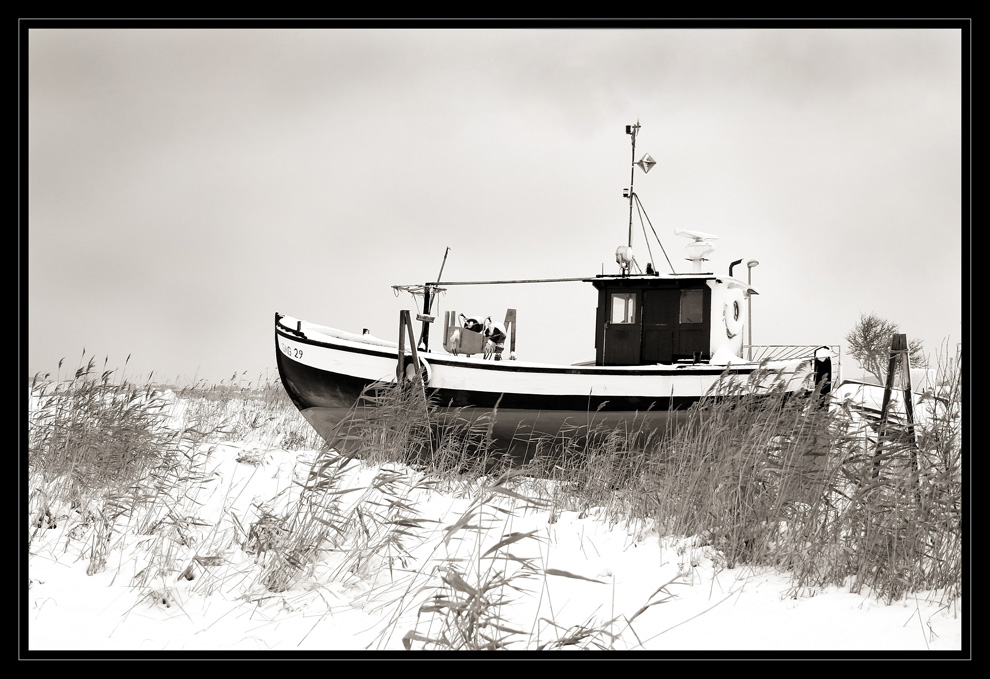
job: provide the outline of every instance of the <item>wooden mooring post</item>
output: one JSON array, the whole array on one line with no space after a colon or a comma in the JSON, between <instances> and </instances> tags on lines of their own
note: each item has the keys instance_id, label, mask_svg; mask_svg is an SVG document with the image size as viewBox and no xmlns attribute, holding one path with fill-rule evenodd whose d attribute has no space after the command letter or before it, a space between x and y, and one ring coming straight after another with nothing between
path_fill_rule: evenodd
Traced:
<instances>
[{"instance_id":1,"label":"wooden mooring post","mask_svg":"<svg viewBox=\"0 0 990 679\"><path fill-rule=\"evenodd\" d=\"M426 393L428 378L427 368L425 360L421 362L409 310L400 310L398 350L396 372L396 382L400 391L409 394L422 395L422 400L416 399L423 407L423 422L429 431L430 424L430 413L429 400ZM420 450L428 459L432 459L434 452L434 444L432 432L426 437L425 450ZM412 363L408 365L406 361L405 346L407 338L410 346ZM420 453L410 448L410 459L416 459ZM408 383L410 391L403 391ZM412 371L409 370L411 364Z\"/></svg>"},{"instance_id":2,"label":"wooden mooring post","mask_svg":"<svg viewBox=\"0 0 990 679\"><path fill-rule=\"evenodd\" d=\"M903 394L908 439L911 445L912 474L918 475L917 446L915 427L908 341L906 334L893 334L891 342L889 362L881 408L880 419L877 432L877 442L873 459L874 466L873 473L874 479L879 475L883 443L888 434L889 428L890 404L894 387L895 378L900 375L900 384Z\"/></svg>"},{"instance_id":3,"label":"wooden mooring post","mask_svg":"<svg viewBox=\"0 0 990 679\"><path fill-rule=\"evenodd\" d=\"M414 334L411 318L409 310L400 310L398 360L397 358L396 376L397 383L401 385L407 378L411 381L422 381L419 373L420 365L416 340ZM413 376L409 376L407 373L405 357L405 344L407 336L410 346L414 367Z\"/></svg>"}]
</instances>

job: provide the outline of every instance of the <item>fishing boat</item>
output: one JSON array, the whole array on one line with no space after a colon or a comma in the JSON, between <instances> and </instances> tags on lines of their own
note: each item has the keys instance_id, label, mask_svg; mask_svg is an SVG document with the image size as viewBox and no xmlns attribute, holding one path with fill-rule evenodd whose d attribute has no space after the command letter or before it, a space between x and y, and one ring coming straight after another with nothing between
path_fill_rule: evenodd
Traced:
<instances>
[{"instance_id":1,"label":"fishing boat","mask_svg":"<svg viewBox=\"0 0 990 679\"><path fill-rule=\"evenodd\" d=\"M632 146L630 185L622 194L630 201L628 238L615 254L617 272L569 278L441 282L443 265L436 281L391 287L414 294L416 321L408 310L400 312L399 335L394 341L275 313L276 360L281 380L296 408L328 443L339 442L338 427L368 388L407 381L420 387L431 403L431 425L482 423L493 447L515 454L530 455L541 441L620 429L642 432L666 431L705 397L762 398L769 393L791 395L827 392L832 379L833 346L752 346L749 306L757 290L751 285L751 271L757 260L736 259L723 274L712 271L707 262L717 236L699 231L675 231L688 240L686 256L691 271L677 272L667 257L670 272L660 272L652 261L641 267L632 250L633 210L648 222L633 186L637 169L647 173L656 162L647 154L636 161L638 123L625 127ZM517 308L510 306L503 315L479 317L450 310L434 315L439 294L454 286L531 285L562 282L594 286L596 292L594 357L575 365L517 360Z\"/></svg>"}]
</instances>

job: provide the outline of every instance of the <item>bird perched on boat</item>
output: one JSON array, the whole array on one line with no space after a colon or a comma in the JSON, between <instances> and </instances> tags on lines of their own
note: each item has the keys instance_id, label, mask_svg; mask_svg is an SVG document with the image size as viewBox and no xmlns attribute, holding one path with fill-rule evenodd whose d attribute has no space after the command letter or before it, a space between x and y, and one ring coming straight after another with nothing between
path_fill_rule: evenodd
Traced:
<instances>
[{"instance_id":1,"label":"bird perched on boat","mask_svg":"<svg viewBox=\"0 0 990 679\"><path fill-rule=\"evenodd\" d=\"M475 317L468 317L461 313L462 324L465 329L480 333L484 331L485 326L485 322L482 321ZM490 322L490 317L488 319Z\"/></svg>"},{"instance_id":2,"label":"bird perched on boat","mask_svg":"<svg viewBox=\"0 0 990 679\"><path fill-rule=\"evenodd\" d=\"M485 350L485 359L492 358L497 361L501 360L504 349L504 342L507 336L504 328L501 323L493 322L490 316L486 318L484 329L484 333L487 339Z\"/></svg>"}]
</instances>

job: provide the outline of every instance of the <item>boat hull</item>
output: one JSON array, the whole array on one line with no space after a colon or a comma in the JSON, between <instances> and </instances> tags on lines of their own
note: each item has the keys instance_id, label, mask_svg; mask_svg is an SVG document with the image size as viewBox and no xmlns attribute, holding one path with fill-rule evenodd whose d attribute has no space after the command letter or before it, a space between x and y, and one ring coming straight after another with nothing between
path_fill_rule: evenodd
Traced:
<instances>
[{"instance_id":1,"label":"boat hull","mask_svg":"<svg viewBox=\"0 0 990 679\"><path fill-rule=\"evenodd\" d=\"M807 393L812 370L810 360L791 361L772 368L750 363L727 366L695 365L617 366L567 366L515 361L495 361L444 354L419 352L419 370L431 407L433 428L465 428L483 432L494 449L518 457L530 457L546 439L582 441L590 434L620 431L633 435L652 436L667 434L686 415L689 408L728 380L753 386L753 373L766 376L758 382L766 387L772 382L785 385L785 391ZM341 446L339 427L365 391L377 384L395 384L400 350L396 344L276 315L276 356L279 373L288 395L312 427L331 445ZM729 388L730 398L759 398L759 394ZM412 357L406 349L403 362L412 364Z\"/></svg>"}]
</instances>

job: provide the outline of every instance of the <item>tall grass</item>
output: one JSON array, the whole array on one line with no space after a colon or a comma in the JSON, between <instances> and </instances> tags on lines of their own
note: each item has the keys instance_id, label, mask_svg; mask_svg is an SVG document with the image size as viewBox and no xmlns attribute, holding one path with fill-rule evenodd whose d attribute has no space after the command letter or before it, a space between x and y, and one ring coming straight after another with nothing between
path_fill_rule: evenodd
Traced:
<instances>
[{"instance_id":1,"label":"tall grass","mask_svg":"<svg viewBox=\"0 0 990 679\"><path fill-rule=\"evenodd\" d=\"M943 367L941 401L920 404L913 440L910 427L895 420L882 433L849 403L829 401L815 391L804 397L789 396L782 382L766 384L766 375L754 375L748 385L728 380L693 408L674 431L656 432L633 427L570 437L566 432L536 445L536 454L519 468L528 492L558 511L600 509L612 520L647 525L671 535L699 535L721 552L729 568L742 564L777 566L793 573L795 593L830 585L847 585L855 591L868 589L889 601L918 590L941 590L957 594L961 583L961 444L958 414L961 391L957 367ZM377 388L373 406L364 412L381 414L380 426L365 414L347 422L341 430L361 441L356 447L377 461L407 462L429 452L431 473L449 483L466 473L496 475L512 467L512 460L499 455L475 422L471 431L446 424L430 437L423 418L442 419L439 410L423 403L422 391ZM761 399L741 397L762 390Z\"/></svg>"},{"instance_id":2,"label":"tall grass","mask_svg":"<svg viewBox=\"0 0 990 679\"><path fill-rule=\"evenodd\" d=\"M135 584L143 585L165 576L174 563L177 547L190 546L200 539L204 522L197 517L200 493L209 492L212 479L203 474L203 465L218 443L229 440L254 440L261 449L269 449L276 440L285 447L315 444L317 437L300 423L280 385L238 389L190 387L179 392L150 382L138 386L117 375L104 358L102 369L84 353L75 372L35 375L29 386L27 459L28 467L27 509L30 523L28 547L39 532L70 523L70 533L86 542L90 574L105 570L108 553L128 534L147 535L148 565L135 575Z\"/></svg>"},{"instance_id":3,"label":"tall grass","mask_svg":"<svg viewBox=\"0 0 990 679\"><path fill-rule=\"evenodd\" d=\"M37 376L29 386L28 495L29 540L61 523L67 543L84 544L91 574L103 570L125 534L145 535L143 560L130 576L132 586L167 603L177 579L197 577L205 591L229 581L232 549L252 556L252 570L236 574L251 592L283 593L305 582L365 583L392 592L380 642L399 636L406 648L450 649L559 648L613 648L624 635L635 637L634 618L669 595L668 582L630 618L607 616L564 626L543 612L538 619L519 619L517 602L533 596L550 603L554 580L580 576L545 567L545 542L538 533L513 529L513 520L531 512L548 512L551 523L565 510L589 513L660 536L686 536L717 551L727 567L778 567L790 573L794 595L836 584L892 601L917 591L938 591L949 601L961 595L962 549L960 382L958 363L943 366L938 397L918 402L919 424L913 431L901 422L881 431L850 403L788 397L780 384L766 386L760 399L738 399L750 386L728 382L689 411L675 430L659 432L635 425L620 430L570 431L533 443L534 454L523 462L504 456L492 441L489 418L474 419L466 412L444 413L419 389L378 384L365 393L328 445L318 439L274 380L191 387L178 392L149 383L136 387L90 359L68 375ZM238 461L251 465L279 451L310 451L314 456L300 484L268 502L255 502L252 516L202 517L203 499L219 490L204 466L218 447L234 441L245 444ZM455 518L422 515L425 500L440 490L466 503Z\"/></svg>"},{"instance_id":4,"label":"tall grass","mask_svg":"<svg viewBox=\"0 0 990 679\"><path fill-rule=\"evenodd\" d=\"M96 360L91 358L65 380L48 381L50 375L34 377L30 389L28 457L29 478L28 509L33 529L31 539L41 529L75 516L80 523L80 534L88 529L90 573L103 570L110 544L120 529L120 518L134 515L136 508L155 512L170 505L167 498L173 492L191 457L190 452L201 436L168 427L170 400L151 384L140 387L113 380L114 370L95 371Z\"/></svg>"}]
</instances>

